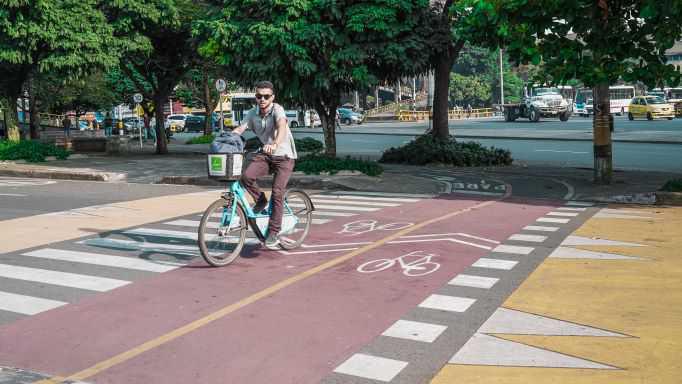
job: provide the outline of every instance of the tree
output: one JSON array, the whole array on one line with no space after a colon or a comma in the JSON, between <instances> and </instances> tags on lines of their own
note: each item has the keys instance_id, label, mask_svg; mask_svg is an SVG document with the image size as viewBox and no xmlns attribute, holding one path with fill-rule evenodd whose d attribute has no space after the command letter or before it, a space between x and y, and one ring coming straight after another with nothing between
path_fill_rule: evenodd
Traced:
<instances>
[{"instance_id":1,"label":"tree","mask_svg":"<svg viewBox=\"0 0 682 384\"><path fill-rule=\"evenodd\" d=\"M203 108L205 112L205 116L204 135L210 135L212 132L213 112L219 104L220 95L215 86L215 81L221 77L219 67L209 62L204 62L198 67L189 71L177 88L175 92L178 97L184 104L192 107Z\"/></svg>"},{"instance_id":2,"label":"tree","mask_svg":"<svg viewBox=\"0 0 682 384\"><path fill-rule=\"evenodd\" d=\"M255 81L267 79L275 83L278 100L288 101L298 105L311 105L316 109L323 125L327 156L336 156L335 115L342 94L376 84L381 80L394 80L401 76L424 72L427 64L428 41L423 38L428 33L416 33L431 28L426 21L427 0L363 1L340 0L336 1L319 0L261 1L226 0L221 2L222 8L213 21L201 24L197 29L204 37L201 53L228 67L228 71L250 88Z\"/></svg>"},{"instance_id":3,"label":"tree","mask_svg":"<svg viewBox=\"0 0 682 384\"><path fill-rule=\"evenodd\" d=\"M152 101L156 124L157 154L164 154L168 152L166 135L164 129L164 121L163 106L180 80L194 64L197 55L195 40L192 35L192 23L201 18L206 9L203 3L186 0L127 0L118 2L108 2L105 11L117 35L128 36L128 41L134 42L122 48L120 71L146 99Z\"/></svg>"},{"instance_id":4,"label":"tree","mask_svg":"<svg viewBox=\"0 0 682 384\"><path fill-rule=\"evenodd\" d=\"M475 75L462 75L458 73L451 73L450 82L450 99L462 105L470 104L476 106L480 106L489 102L491 97L491 89L490 84L483 76Z\"/></svg>"},{"instance_id":5,"label":"tree","mask_svg":"<svg viewBox=\"0 0 682 384\"><path fill-rule=\"evenodd\" d=\"M543 70L554 83L564 83L574 78L593 88L595 108L593 124L594 138L594 179L596 183L610 184L613 168L611 134L613 123L610 111L609 86L620 80L631 82L641 81L651 87L662 84L677 85L682 75L671 65L666 64L665 53L682 35L682 3L678 0L583 0L570 2L554 0L527 0L515 2L515 6L520 5L517 11L508 12L509 3L501 0L487 0L476 3L476 11L481 18L494 18L500 21L500 27L491 32L501 38L511 56L520 62L543 63Z\"/></svg>"},{"instance_id":6,"label":"tree","mask_svg":"<svg viewBox=\"0 0 682 384\"><path fill-rule=\"evenodd\" d=\"M0 78L0 107L3 111L8 140L19 141L20 135L17 119L17 99L20 95L25 82L32 73L52 71L58 72L67 77L76 77L95 68L104 67L110 63L105 53L106 47L112 43L112 31L99 8L96 0L0 0Z\"/></svg>"}]
</instances>

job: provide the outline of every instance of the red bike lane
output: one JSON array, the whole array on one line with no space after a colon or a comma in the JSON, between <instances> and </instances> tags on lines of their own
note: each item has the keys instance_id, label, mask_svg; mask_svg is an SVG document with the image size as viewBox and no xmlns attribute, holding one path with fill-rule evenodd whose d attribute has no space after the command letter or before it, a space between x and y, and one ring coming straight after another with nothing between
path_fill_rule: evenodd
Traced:
<instances>
[{"instance_id":1,"label":"red bike lane","mask_svg":"<svg viewBox=\"0 0 682 384\"><path fill-rule=\"evenodd\" d=\"M518 201L483 202L459 198L424 200L314 227L307 243L313 247L302 248L287 255L260 249L224 268L207 268L200 262L153 278L10 324L0 329L0 364L66 377L80 371L76 378L95 383L244 383L315 383L355 352L457 274L488 253L496 244L554 208L550 203L528 204ZM432 255L431 261L441 265L435 272L422 276L408 276L398 263L382 271L367 273L358 272L358 266L373 260L396 258L415 251ZM373 249L339 250L362 247L398 232L385 224L400 222L419 223L455 212L462 213L414 230ZM344 224L359 220L374 220L374 230L359 234L348 231ZM328 267L318 267L351 252L360 252L353 257ZM210 319L204 317L222 311Z\"/></svg>"}]
</instances>

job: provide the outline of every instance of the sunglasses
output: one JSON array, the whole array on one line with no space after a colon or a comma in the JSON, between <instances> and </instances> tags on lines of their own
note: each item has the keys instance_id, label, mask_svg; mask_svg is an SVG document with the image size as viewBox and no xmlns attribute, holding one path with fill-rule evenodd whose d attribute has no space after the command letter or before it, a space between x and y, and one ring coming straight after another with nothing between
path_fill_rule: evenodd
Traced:
<instances>
[{"instance_id":1,"label":"sunglasses","mask_svg":"<svg viewBox=\"0 0 682 384\"><path fill-rule=\"evenodd\" d=\"M256 94L255 96L259 101L260 99L269 100L273 95L271 94Z\"/></svg>"}]
</instances>

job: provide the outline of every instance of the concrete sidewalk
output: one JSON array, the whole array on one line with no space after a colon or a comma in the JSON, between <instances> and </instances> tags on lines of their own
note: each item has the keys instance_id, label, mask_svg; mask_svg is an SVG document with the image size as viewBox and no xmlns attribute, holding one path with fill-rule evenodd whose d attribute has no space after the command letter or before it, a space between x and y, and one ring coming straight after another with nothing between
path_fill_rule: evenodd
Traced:
<instances>
[{"instance_id":1,"label":"concrete sidewalk","mask_svg":"<svg viewBox=\"0 0 682 384\"><path fill-rule=\"evenodd\" d=\"M628 203L654 203L655 193L667 180L682 177L680 174L615 170L613 183L607 186L595 185L592 181L592 169L551 166L522 166L463 168L436 166L421 167L390 164L383 164L385 171L380 177L371 177L355 172L341 172L335 175L307 175L297 172L292 176L289 186L310 189L361 190L365 191L436 194L444 191L443 183L431 174L440 172L456 178L464 178L470 180L495 179L512 185L515 196L547 198L567 198ZM40 164L9 162L0 162L0 176L29 177L60 179L89 180L112 182L180 184L219 186L224 185L206 178L206 166L203 146L171 145L171 154L163 156L152 154L153 147L145 147L142 152L131 153L121 156L89 155L67 160L61 160ZM270 182L266 177L261 185L268 187Z\"/></svg>"}]
</instances>

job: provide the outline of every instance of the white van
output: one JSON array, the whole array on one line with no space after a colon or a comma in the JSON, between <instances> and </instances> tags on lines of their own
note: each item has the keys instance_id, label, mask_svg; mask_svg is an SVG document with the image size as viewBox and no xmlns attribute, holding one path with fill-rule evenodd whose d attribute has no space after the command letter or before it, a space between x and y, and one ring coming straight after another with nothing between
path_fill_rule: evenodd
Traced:
<instances>
[{"instance_id":1,"label":"white van","mask_svg":"<svg viewBox=\"0 0 682 384\"><path fill-rule=\"evenodd\" d=\"M298 111L294 110L285 110L285 113L289 127L292 128L296 128L300 126L300 124L298 120Z\"/></svg>"}]
</instances>

